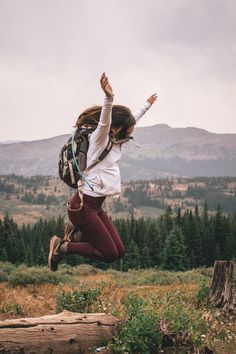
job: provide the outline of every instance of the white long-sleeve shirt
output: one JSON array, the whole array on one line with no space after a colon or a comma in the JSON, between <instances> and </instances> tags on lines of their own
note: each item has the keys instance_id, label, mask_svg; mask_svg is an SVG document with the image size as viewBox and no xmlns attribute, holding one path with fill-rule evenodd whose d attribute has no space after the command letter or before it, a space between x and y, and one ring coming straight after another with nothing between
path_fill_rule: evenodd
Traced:
<instances>
[{"instance_id":1,"label":"white long-sleeve shirt","mask_svg":"<svg viewBox=\"0 0 236 354\"><path fill-rule=\"evenodd\" d=\"M97 197L102 196L106 196L119 195L121 191L121 179L120 175L119 162L121 158L121 144L114 144L111 150L105 158L86 173L85 170L85 177L89 184L93 186L93 192L86 182L82 185L83 193L86 194ZM89 146L87 154L87 167L91 165L101 154L107 146L109 139L109 133L111 128L113 97L105 97L98 125L94 132L90 135L89 142ZM133 114L136 122L140 119L147 110L151 107L151 103L145 102L141 108Z\"/></svg>"}]
</instances>

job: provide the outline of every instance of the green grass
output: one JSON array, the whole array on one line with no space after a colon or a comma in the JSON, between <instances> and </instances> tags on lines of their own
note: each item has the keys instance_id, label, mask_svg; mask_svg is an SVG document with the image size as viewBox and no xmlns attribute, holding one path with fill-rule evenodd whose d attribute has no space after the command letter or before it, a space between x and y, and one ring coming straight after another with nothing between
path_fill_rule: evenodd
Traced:
<instances>
[{"instance_id":1,"label":"green grass","mask_svg":"<svg viewBox=\"0 0 236 354\"><path fill-rule=\"evenodd\" d=\"M151 308L149 304L144 299L139 297L134 293L130 293L125 299L124 303L126 320L120 323L117 328L116 333L110 346L114 354L121 354L125 353L130 354L134 353L141 354L151 354L157 351L157 348L161 345L162 336L159 329L159 324L160 320L156 313Z\"/></svg>"},{"instance_id":2,"label":"green grass","mask_svg":"<svg viewBox=\"0 0 236 354\"><path fill-rule=\"evenodd\" d=\"M26 267L25 265L21 265L16 269L9 275L9 281L10 285L14 287L19 286L23 286L31 284L35 285L39 285L49 283L54 284L58 284L62 281L63 277L61 273L55 273L51 272L48 268L44 267Z\"/></svg>"},{"instance_id":3,"label":"green grass","mask_svg":"<svg viewBox=\"0 0 236 354\"><path fill-rule=\"evenodd\" d=\"M162 319L166 324L170 332L181 333L187 332L189 336L195 345L200 345L203 343L202 336L206 334L208 330L209 326L202 317L201 311L194 308L185 293L178 291L170 291L162 301L162 306L161 310L159 314Z\"/></svg>"},{"instance_id":4,"label":"green grass","mask_svg":"<svg viewBox=\"0 0 236 354\"><path fill-rule=\"evenodd\" d=\"M68 265L64 264L60 265L58 271L54 272L50 271L48 267L44 266L38 266L28 267L22 263L19 267L7 262L0 262L0 282L8 282L13 287L20 286L24 286L32 284L34 285L49 284L65 284L78 285L78 278L88 275L92 275L103 272L87 264L83 264L76 267L72 267Z\"/></svg>"},{"instance_id":5,"label":"green grass","mask_svg":"<svg viewBox=\"0 0 236 354\"><path fill-rule=\"evenodd\" d=\"M108 270L105 272L112 274L117 282L117 286L123 287L149 285L161 285L182 284L186 284L195 283L199 284L203 276L207 279L210 279L212 275L212 268L200 268L182 272L178 272L166 271L158 269L149 269L129 270L128 272L122 273L118 271L112 270Z\"/></svg>"},{"instance_id":6,"label":"green grass","mask_svg":"<svg viewBox=\"0 0 236 354\"><path fill-rule=\"evenodd\" d=\"M60 291L57 295L56 304L56 312L58 313L64 310L75 312L84 313L92 312L92 305L97 302L100 294L100 289L98 288L94 288L96 289L83 289L71 291L63 291L65 290Z\"/></svg>"},{"instance_id":7,"label":"green grass","mask_svg":"<svg viewBox=\"0 0 236 354\"><path fill-rule=\"evenodd\" d=\"M45 266L40 266L28 267L23 264L18 267L8 262L0 262L0 282L8 281L12 286L32 284L40 284L49 283L56 284L60 283L76 284L78 281L78 277L82 277L87 275L102 274L110 274L116 282L116 287L142 286L149 285L193 284L191 283L199 284L199 288L198 301L202 302L206 295L207 284L212 276L212 268L200 268L182 272L165 271L158 269L148 269L130 270L127 272L121 272L111 269L104 271L95 268L88 264L82 264L75 267L65 264L61 264L57 272L53 273ZM204 278L204 284L202 282Z\"/></svg>"},{"instance_id":8,"label":"green grass","mask_svg":"<svg viewBox=\"0 0 236 354\"><path fill-rule=\"evenodd\" d=\"M0 308L0 312L5 313L11 315L18 315L23 316L24 314L24 313L23 309L21 305L17 303L11 303L13 304L9 304L5 306L1 306Z\"/></svg>"}]
</instances>

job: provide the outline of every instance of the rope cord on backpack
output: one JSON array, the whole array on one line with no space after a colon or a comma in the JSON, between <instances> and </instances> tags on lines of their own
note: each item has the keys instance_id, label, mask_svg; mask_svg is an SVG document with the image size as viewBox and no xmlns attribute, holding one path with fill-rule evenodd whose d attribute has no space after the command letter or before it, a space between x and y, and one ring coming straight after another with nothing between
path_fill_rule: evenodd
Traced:
<instances>
[{"instance_id":1,"label":"rope cord on backpack","mask_svg":"<svg viewBox=\"0 0 236 354\"><path fill-rule=\"evenodd\" d=\"M72 136L71 145L72 143L72 148L73 160L75 165L77 169L79 174L80 174L81 178L82 179L86 182L92 191L94 190L93 187L84 176L82 171L81 171L79 166L76 160L74 148L75 136L78 130L77 128L76 128Z\"/></svg>"}]
</instances>

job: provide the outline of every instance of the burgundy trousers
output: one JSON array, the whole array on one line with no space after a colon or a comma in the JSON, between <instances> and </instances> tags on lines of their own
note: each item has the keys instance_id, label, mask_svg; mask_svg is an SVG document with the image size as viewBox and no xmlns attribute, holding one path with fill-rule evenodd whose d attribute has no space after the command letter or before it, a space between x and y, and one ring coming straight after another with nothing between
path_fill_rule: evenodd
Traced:
<instances>
[{"instance_id":1,"label":"burgundy trousers","mask_svg":"<svg viewBox=\"0 0 236 354\"><path fill-rule=\"evenodd\" d=\"M113 262L118 259L123 257L125 253L125 250L121 239L114 225L102 208L105 197L95 197L84 194L83 199L83 205L82 209L78 211L80 204L80 198L78 192L76 192L69 201L68 206L68 215L72 224L81 231L82 237L80 242L69 242L67 248L68 254L76 254L93 259L105 262Z\"/></svg>"}]
</instances>

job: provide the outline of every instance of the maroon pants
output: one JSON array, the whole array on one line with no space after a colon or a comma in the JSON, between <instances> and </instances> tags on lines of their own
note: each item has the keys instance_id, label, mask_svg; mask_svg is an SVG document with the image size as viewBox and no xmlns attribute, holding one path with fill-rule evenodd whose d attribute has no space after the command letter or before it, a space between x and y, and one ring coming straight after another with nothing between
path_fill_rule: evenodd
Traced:
<instances>
[{"instance_id":1,"label":"maroon pants","mask_svg":"<svg viewBox=\"0 0 236 354\"><path fill-rule=\"evenodd\" d=\"M111 220L102 208L102 204L106 197L94 197L84 194L83 199L84 204L81 210L72 210L74 209L78 209L80 205L80 199L77 191L70 200L68 204L68 216L73 225L81 231L82 235L81 242L76 243L74 242L69 242L67 248L69 254L76 254L93 259L105 262L113 262L118 259L123 257L125 253L125 250L121 239Z\"/></svg>"}]
</instances>

